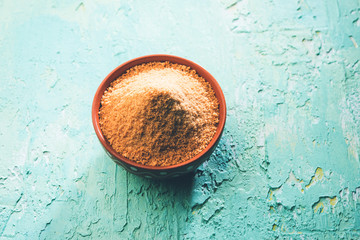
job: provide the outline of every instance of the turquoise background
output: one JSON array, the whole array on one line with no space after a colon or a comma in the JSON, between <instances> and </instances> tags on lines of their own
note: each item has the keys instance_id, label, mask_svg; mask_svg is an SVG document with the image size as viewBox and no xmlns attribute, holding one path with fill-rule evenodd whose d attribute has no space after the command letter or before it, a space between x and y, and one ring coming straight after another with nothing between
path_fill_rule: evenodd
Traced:
<instances>
[{"instance_id":1,"label":"turquoise background","mask_svg":"<svg viewBox=\"0 0 360 240\"><path fill-rule=\"evenodd\" d=\"M0 239L275 239L360 239L360 233L360 31L360 0L303 0L123 1L22 1L0 0ZM228 113L225 131L220 143L212 157L197 170L194 177L169 181L152 181L129 174L112 162L102 149L93 130L91 119L91 103L98 85L111 70L129 59L153 53L165 53L187 58L203 66L218 80L226 97Z\"/></svg>"}]
</instances>

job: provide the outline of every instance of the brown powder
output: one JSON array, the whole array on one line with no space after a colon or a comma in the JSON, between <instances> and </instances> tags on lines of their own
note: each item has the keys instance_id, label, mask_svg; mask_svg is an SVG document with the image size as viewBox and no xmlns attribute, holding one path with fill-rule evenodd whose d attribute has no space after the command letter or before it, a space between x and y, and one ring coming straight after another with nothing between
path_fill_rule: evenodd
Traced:
<instances>
[{"instance_id":1,"label":"brown powder","mask_svg":"<svg viewBox=\"0 0 360 240\"><path fill-rule=\"evenodd\" d=\"M187 160L199 153L209 144L216 131L219 120L219 105L210 84L188 67L167 62L152 62L133 67L113 82L103 95L99 114L101 130L110 144L117 152L131 160L143 165L156 166L167 166L176 164Z\"/></svg>"}]
</instances>

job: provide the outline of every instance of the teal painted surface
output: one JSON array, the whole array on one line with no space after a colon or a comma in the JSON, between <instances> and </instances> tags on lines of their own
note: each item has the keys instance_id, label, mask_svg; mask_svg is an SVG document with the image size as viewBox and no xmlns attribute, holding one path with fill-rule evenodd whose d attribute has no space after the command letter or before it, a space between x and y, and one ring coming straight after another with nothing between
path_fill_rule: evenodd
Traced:
<instances>
[{"instance_id":1,"label":"teal painted surface","mask_svg":"<svg viewBox=\"0 0 360 240\"><path fill-rule=\"evenodd\" d=\"M20 1L0 0L0 175L0 239L275 239L360 239L360 233L360 47L360 0L328 1L298 0L146 1ZM111 161L103 151L93 131L90 116L91 103L98 84L116 66L131 58L154 53L167 53L187 58L200 64L213 74L223 88L228 106L228 115L225 133L218 148L211 158L197 170L193 178L161 182L143 179L127 173Z\"/></svg>"}]
</instances>

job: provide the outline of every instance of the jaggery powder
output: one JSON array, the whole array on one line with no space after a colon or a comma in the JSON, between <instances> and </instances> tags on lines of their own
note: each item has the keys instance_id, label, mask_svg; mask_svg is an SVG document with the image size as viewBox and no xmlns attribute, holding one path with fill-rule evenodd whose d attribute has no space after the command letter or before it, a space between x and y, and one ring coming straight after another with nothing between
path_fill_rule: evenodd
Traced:
<instances>
[{"instance_id":1,"label":"jaggery powder","mask_svg":"<svg viewBox=\"0 0 360 240\"><path fill-rule=\"evenodd\" d=\"M219 120L219 104L210 84L187 66L165 62L152 62L133 67L113 82L105 92L101 100L101 105L99 113L101 129L106 139L115 150L125 157L140 164L151 166L170 166L187 160L199 153L209 144L216 131Z\"/></svg>"}]
</instances>

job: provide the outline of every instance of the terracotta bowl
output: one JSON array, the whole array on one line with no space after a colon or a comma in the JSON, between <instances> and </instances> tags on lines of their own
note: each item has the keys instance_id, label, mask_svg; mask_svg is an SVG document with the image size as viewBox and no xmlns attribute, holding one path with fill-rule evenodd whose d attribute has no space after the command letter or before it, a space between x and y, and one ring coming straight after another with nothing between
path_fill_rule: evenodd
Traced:
<instances>
[{"instance_id":1,"label":"terracotta bowl","mask_svg":"<svg viewBox=\"0 0 360 240\"><path fill-rule=\"evenodd\" d=\"M112 158L114 162L123 167L128 171L134 174L149 178L167 178L176 177L193 171L208 159L218 144L224 128L226 117L226 105L223 93L219 85L213 76L198 64L180 57L169 55L157 54L140 57L127 61L116 68L109 74L105 78L101 83L97 90L93 101L92 110L92 121L96 134L107 154ZM99 112L101 99L104 92L109 86L111 82L116 79L130 68L141 64L154 61L167 61L188 66L196 71L203 78L210 83L219 101L220 118L217 130L213 138L205 149L197 155L186 161L175 165L163 167L149 166L138 164L128 159L121 155L113 149L102 133L99 122Z\"/></svg>"}]
</instances>

